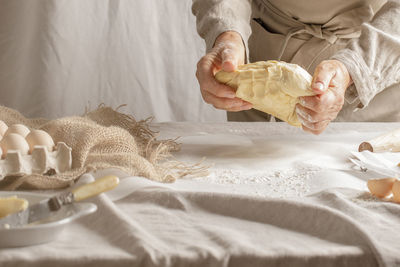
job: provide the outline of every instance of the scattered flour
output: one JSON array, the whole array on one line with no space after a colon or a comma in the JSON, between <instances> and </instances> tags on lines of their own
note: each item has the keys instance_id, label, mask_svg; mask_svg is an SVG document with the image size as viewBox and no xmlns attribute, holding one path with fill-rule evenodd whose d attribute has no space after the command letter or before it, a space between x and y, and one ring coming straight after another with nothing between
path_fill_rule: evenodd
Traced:
<instances>
[{"instance_id":1,"label":"scattered flour","mask_svg":"<svg viewBox=\"0 0 400 267\"><path fill-rule=\"evenodd\" d=\"M310 192L309 180L314 175L322 170L322 169L318 167L301 164L288 169L266 170L245 171L234 169L220 169L214 168L210 169L211 174L206 177L192 178L196 180L201 180L213 184L222 184L231 187L233 191L243 191L243 187L251 188L246 192L257 196L280 197L301 197ZM243 185L242 187L237 185Z\"/></svg>"}]
</instances>

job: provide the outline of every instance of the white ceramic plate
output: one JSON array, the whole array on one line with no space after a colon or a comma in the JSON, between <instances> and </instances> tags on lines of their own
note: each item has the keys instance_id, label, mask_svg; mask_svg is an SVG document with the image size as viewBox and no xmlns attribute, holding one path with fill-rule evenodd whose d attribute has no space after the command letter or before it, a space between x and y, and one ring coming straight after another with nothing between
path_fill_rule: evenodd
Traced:
<instances>
[{"instance_id":1,"label":"white ceramic plate","mask_svg":"<svg viewBox=\"0 0 400 267\"><path fill-rule=\"evenodd\" d=\"M65 227L74 220L88 214L95 212L98 207L92 203L75 203L71 205L63 206L59 211L55 212L47 219L43 223L27 226L22 228L4 229L0 229L0 248L28 246L45 243L55 240ZM28 200L30 205L34 204L50 196L36 193L24 192L0 192L0 197L4 197L16 195L17 196Z\"/></svg>"}]
</instances>

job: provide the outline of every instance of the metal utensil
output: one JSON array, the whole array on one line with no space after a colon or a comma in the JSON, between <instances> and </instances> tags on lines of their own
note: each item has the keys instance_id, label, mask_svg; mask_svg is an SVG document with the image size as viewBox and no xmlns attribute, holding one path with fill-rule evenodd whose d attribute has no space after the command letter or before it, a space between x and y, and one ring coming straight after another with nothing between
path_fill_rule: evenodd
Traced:
<instances>
[{"instance_id":1,"label":"metal utensil","mask_svg":"<svg viewBox=\"0 0 400 267\"><path fill-rule=\"evenodd\" d=\"M98 179L94 182L83 185L72 190L55 196L51 198L42 200L38 203L33 205L22 211L8 215L0 220L0 228L11 228L22 227L31 224L35 224L47 219L51 216L63 206L84 200L115 188L119 183L119 178L113 175L109 175Z\"/></svg>"}]
</instances>

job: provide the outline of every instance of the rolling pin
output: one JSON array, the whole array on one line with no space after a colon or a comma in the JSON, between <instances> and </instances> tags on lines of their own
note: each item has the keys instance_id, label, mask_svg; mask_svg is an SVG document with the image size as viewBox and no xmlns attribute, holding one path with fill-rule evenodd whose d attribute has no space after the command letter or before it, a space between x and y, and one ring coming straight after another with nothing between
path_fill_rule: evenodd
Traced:
<instances>
[{"instance_id":1,"label":"rolling pin","mask_svg":"<svg viewBox=\"0 0 400 267\"><path fill-rule=\"evenodd\" d=\"M363 142L359 145L359 152L366 150L368 150L372 152L400 152L400 129L398 129L381 135L369 141Z\"/></svg>"}]
</instances>

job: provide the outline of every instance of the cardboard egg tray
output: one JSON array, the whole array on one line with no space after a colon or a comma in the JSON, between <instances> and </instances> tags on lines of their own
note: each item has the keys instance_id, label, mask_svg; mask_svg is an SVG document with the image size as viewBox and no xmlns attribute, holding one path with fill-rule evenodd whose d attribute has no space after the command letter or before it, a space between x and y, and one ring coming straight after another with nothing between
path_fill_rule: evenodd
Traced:
<instances>
[{"instance_id":1,"label":"cardboard egg tray","mask_svg":"<svg viewBox=\"0 0 400 267\"><path fill-rule=\"evenodd\" d=\"M5 159L0 160L0 181L8 176L19 176L33 174L51 174L64 172L71 169L72 160L71 151L72 149L63 142L58 142L53 152L49 152L45 146L35 146L30 155L21 155L20 151L14 150L9 150Z\"/></svg>"}]
</instances>

